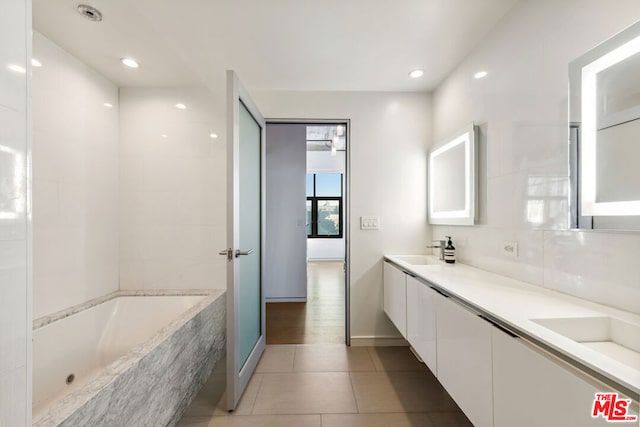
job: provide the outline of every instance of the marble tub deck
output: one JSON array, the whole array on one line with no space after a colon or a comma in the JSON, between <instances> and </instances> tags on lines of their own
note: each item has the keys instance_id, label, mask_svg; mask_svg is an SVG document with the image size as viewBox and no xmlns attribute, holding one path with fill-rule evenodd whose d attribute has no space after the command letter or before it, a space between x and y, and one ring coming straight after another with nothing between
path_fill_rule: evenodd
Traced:
<instances>
[{"instance_id":1,"label":"marble tub deck","mask_svg":"<svg viewBox=\"0 0 640 427\"><path fill-rule=\"evenodd\" d=\"M34 420L33 426L69 426L90 425L97 426L126 425L174 425L208 377L217 362L224 357L226 349L226 310L225 291L216 290L198 291L178 290L161 291L119 291L57 313L37 319L33 324L40 327L114 298L122 296L151 296L204 295L204 299L182 314L143 343L105 368L94 380L64 398Z\"/></svg>"}]
</instances>

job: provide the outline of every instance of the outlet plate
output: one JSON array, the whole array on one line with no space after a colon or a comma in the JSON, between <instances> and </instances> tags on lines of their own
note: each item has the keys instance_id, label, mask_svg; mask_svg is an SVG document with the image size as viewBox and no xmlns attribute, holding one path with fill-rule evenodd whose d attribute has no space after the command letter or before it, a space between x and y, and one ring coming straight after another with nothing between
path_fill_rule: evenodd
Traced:
<instances>
[{"instance_id":1,"label":"outlet plate","mask_svg":"<svg viewBox=\"0 0 640 427\"><path fill-rule=\"evenodd\" d=\"M517 242L509 241L503 241L502 248L502 253L507 256L514 258L517 258L519 255L519 246Z\"/></svg>"},{"instance_id":2,"label":"outlet plate","mask_svg":"<svg viewBox=\"0 0 640 427\"><path fill-rule=\"evenodd\" d=\"M360 228L363 230L378 230L380 227L380 218L377 216L363 216L361 217Z\"/></svg>"}]
</instances>

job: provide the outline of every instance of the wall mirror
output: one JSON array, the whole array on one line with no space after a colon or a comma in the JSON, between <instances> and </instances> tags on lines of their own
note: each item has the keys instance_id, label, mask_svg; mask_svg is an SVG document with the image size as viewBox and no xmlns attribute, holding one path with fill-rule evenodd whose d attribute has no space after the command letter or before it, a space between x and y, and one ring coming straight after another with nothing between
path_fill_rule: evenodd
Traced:
<instances>
[{"instance_id":1,"label":"wall mirror","mask_svg":"<svg viewBox=\"0 0 640 427\"><path fill-rule=\"evenodd\" d=\"M476 188L477 184L476 174L477 170L477 130L473 123L443 142L435 146L429 153L428 171L428 215L430 224L453 225L474 225L476 216L477 194Z\"/></svg>"},{"instance_id":2,"label":"wall mirror","mask_svg":"<svg viewBox=\"0 0 640 427\"><path fill-rule=\"evenodd\" d=\"M569 107L570 127L571 223L572 228L623 230L640 230L640 21L597 46L569 64L570 90Z\"/></svg>"}]
</instances>

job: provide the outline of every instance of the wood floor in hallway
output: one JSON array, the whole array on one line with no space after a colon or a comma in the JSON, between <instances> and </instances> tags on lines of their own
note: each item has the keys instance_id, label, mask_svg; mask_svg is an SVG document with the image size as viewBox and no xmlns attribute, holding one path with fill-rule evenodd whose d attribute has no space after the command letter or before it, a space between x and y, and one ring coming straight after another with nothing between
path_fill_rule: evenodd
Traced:
<instances>
[{"instance_id":1,"label":"wood floor in hallway","mask_svg":"<svg viewBox=\"0 0 640 427\"><path fill-rule=\"evenodd\" d=\"M308 278L307 299L306 303L293 302L289 303L268 303L266 313L266 344L273 344L345 343L345 302L344 263L340 261L316 261L308 263L307 274Z\"/></svg>"}]
</instances>

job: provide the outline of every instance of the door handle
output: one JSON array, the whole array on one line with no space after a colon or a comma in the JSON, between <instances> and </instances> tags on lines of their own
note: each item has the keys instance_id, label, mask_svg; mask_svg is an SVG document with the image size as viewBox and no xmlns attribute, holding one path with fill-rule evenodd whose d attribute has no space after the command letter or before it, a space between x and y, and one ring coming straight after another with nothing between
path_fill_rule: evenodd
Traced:
<instances>
[{"instance_id":1,"label":"door handle","mask_svg":"<svg viewBox=\"0 0 640 427\"><path fill-rule=\"evenodd\" d=\"M254 252L254 249L251 249L247 251L242 251L238 249L237 251L236 249L235 256L236 258L240 256L244 256L249 255Z\"/></svg>"},{"instance_id":2,"label":"door handle","mask_svg":"<svg viewBox=\"0 0 640 427\"><path fill-rule=\"evenodd\" d=\"M231 261L233 257L233 252L231 248L227 249L226 249L219 252L219 256L220 255L227 257L227 261Z\"/></svg>"}]
</instances>

